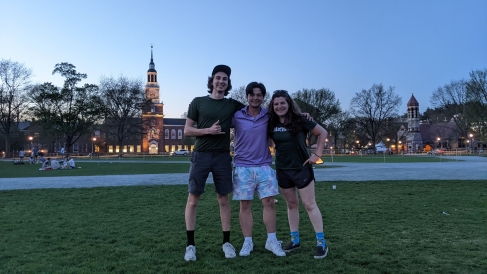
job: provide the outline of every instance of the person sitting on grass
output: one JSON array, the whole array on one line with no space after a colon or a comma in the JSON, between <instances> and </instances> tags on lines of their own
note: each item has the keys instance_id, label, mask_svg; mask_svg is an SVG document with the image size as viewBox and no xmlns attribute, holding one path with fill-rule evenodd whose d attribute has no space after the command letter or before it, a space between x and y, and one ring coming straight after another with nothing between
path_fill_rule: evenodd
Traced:
<instances>
[{"instance_id":1,"label":"person sitting on grass","mask_svg":"<svg viewBox=\"0 0 487 274\"><path fill-rule=\"evenodd\" d=\"M76 168L75 163L72 157L68 156L66 156L64 160L63 167L65 169L74 169Z\"/></svg>"},{"instance_id":2,"label":"person sitting on grass","mask_svg":"<svg viewBox=\"0 0 487 274\"><path fill-rule=\"evenodd\" d=\"M42 167L38 170L48 170L52 169L51 166L51 158L47 158L47 160L44 160L43 164L42 162Z\"/></svg>"},{"instance_id":3,"label":"person sitting on grass","mask_svg":"<svg viewBox=\"0 0 487 274\"><path fill-rule=\"evenodd\" d=\"M54 170L58 170L62 168L61 164L56 160L51 160L50 163L52 169Z\"/></svg>"}]
</instances>

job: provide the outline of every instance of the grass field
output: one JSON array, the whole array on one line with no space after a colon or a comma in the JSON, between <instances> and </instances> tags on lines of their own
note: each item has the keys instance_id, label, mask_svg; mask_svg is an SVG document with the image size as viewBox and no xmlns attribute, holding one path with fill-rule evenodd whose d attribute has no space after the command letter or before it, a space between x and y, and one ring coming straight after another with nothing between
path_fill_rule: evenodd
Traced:
<instances>
[{"instance_id":1,"label":"grass field","mask_svg":"<svg viewBox=\"0 0 487 274\"><path fill-rule=\"evenodd\" d=\"M183 173L188 172L189 168L190 158L185 156L161 156L141 158L143 157L110 158L90 159L86 157L81 157L76 159L77 166L82 169L68 170L39 171L41 164L35 164L13 165L12 161L0 161L0 178L11 178L71 176L111 175L146 174ZM416 155L411 156L391 155L387 155L384 161L384 156L374 155L356 156L344 155L331 157L330 155L324 155L323 157L325 164L316 166L316 168L334 168L326 164L332 162L338 163L349 162L369 164L378 163L410 163L460 161L467 156L452 159L438 156Z\"/></svg>"},{"instance_id":2,"label":"grass field","mask_svg":"<svg viewBox=\"0 0 487 274\"><path fill-rule=\"evenodd\" d=\"M283 258L277 258L264 249L266 234L261 219L262 206L256 200L254 204L254 251L250 257L224 258L221 249L222 238L217 204L213 185L208 185L199 205L196 235L198 261L186 263L183 259L186 240L184 221L184 210L187 193L187 186L115 187L84 189L55 189L0 191L0 273L267 273L487 273L487 238L486 234L487 198L487 183L478 181L396 181L392 182L338 182L336 191L331 189L332 183L316 183L317 201L323 214L326 236L330 249L329 258L314 260L314 234L306 213L301 211L301 228L302 248ZM278 237L286 242L289 238L285 201L279 196L276 206L278 217ZM238 203L232 201L232 242L238 251L243 241L238 222Z\"/></svg>"}]
</instances>

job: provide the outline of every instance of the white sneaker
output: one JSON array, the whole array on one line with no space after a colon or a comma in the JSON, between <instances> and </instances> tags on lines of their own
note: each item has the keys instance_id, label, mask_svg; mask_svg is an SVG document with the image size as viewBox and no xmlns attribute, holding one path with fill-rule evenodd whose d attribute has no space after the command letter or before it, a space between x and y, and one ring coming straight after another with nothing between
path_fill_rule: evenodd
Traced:
<instances>
[{"instance_id":1,"label":"white sneaker","mask_svg":"<svg viewBox=\"0 0 487 274\"><path fill-rule=\"evenodd\" d=\"M225 255L225 258L235 258L236 256L236 252L234 247L228 242L227 242L221 246Z\"/></svg>"},{"instance_id":2,"label":"white sneaker","mask_svg":"<svg viewBox=\"0 0 487 274\"><path fill-rule=\"evenodd\" d=\"M278 241L277 239L275 240L267 240L266 243L265 248L270 251L274 253L275 255L280 257L282 256L286 256L286 254L282 249L281 245L282 241Z\"/></svg>"},{"instance_id":3,"label":"white sneaker","mask_svg":"<svg viewBox=\"0 0 487 274\"><path fill-rule=\"evenodd\" d=\"M196 247L192 245L190 245L186 247L186 252L184 258L187 261L196 261Z\"/></svg>"},{"instance_id":4,"label":"white sneaker","mask_svg":"<svg viewBox=\"0 0 487 274\"><path fill-rule=\"evenodd\" d=\"M244 241L243 247L242 248L239 254L239 256L248 256L251 254L249 253L253 251L253 243L248 241Z\"/></svg>"}]
</instances>

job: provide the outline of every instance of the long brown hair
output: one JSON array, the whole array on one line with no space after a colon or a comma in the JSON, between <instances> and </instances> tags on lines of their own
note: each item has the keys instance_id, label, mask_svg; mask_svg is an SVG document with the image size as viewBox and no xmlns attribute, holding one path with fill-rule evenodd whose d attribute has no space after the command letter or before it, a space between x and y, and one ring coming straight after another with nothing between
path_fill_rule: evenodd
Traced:
<instances>
[{"instance_id":1,"label":"long brown hair","mask_svg":"<svg viewBox=\"0 0 487 274\"><path fill-rule=\"evenodd\" d=\"M285 116L284 126L288 132L289 132L293 135L302 130L302 118L301 111L299 107L289 95L286 90L275 90L268 107L269 113L269 121L267 130L268 132L268 136L271 136L273 132L275 127L280 121L279 116L275 112L273 106L275 98L280 97L284 97L289 106L288 111Z\"/></svg>"}]
</instances>

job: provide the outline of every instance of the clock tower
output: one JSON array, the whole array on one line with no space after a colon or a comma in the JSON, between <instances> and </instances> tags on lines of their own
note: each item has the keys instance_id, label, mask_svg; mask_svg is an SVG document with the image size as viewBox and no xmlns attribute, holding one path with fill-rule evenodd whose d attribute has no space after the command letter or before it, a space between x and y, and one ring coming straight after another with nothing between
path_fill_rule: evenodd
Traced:
<instances>
[{"instance_id":1,"label":"clock tower","mask_svg":"<svg viewBox=\"0 0 487 274\"><path fill-rule=\"evenodd\" d=\"M157 72L155 69L155 65L153 61L153 47L151 44L151 57L149 65L149 69L147 72L147 82L145 86L145 90L146 100L151 103L149 107L143 111L142 116L146 129L143 137L142 148L142 152L153 154L158 154L164 152L163 135L164 119L163 108L163 104L160 98L160 89L157 80Z\"/></svg>"}]
</instances>

